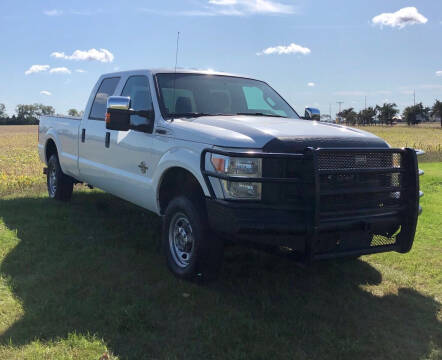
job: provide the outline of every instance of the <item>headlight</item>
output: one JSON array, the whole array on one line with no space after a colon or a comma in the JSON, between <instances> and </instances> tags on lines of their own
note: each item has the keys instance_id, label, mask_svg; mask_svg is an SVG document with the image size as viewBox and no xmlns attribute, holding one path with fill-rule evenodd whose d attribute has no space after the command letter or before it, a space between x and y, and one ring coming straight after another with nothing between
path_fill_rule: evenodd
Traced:
<instances>
[{"instance_id":1,"label":"headlight","mask_svg":"<svg viewBox=\"0 0 442 360\"><path fill-rule=\"evenodd\" d=\"M256 158L251 158L229 157L216 154L211 154L211 162L217 172L230 176L251 178L256 177L262 177L262 159ZM249 182L237 182L220 179L221 182L225 198L230 199L261 200L261 183Z\"/></svg>"}]
</instances>

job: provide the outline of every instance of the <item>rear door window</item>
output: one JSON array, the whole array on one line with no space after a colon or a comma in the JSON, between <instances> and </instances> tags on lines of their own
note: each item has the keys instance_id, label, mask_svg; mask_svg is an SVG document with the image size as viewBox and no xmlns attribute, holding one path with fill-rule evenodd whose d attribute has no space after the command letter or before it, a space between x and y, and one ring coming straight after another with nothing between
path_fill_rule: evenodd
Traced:
<instances>
[{"instance_id":1,"label":"rear door window","mask_svg":"<svg viewBox=\"0 0 442 360\"><path fill-rule=\"evenodd\" d=\"M98 120L104 121L105 117L107 101L108 97L113 95L116 88L119 82L120 78L118 77L114 77L112 78L107 78L103 80L95 96L91 109L89 116L89 119Z\"/></svg>"}]
</instances>

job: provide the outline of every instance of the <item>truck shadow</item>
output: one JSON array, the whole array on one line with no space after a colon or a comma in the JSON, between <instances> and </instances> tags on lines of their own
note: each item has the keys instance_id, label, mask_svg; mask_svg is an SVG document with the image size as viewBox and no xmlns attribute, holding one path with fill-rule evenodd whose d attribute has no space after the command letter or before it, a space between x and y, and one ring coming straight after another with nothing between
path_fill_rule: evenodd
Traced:
<instances>
[{"instance_id":1,"label":"truck shadow","mask_svg":"<svg viewBox=\"0 0 442 360\"><path fill-rule=\"evenodd\" d=\"M11 248L0 264L0 275L8 280L13 296L22 303L23 316L0 334L0 344L18 346L37 340L45 341L66 338L70 333L93 334L104 341L112 352L123 359L162 358L382 358L426 358L442 347L441 323L437 318L440 305L434 299L411 288L399 288L398 293L374 294L369 290L382 282L382 274L369 264L359 260L346 263L321 263L304 270L296 267L290 261L248 250L231 249L227 251L225 269L218 283L203 287L178 280L170 275L157 251L160 228L159 218L123 201L99 192L87 193L75 193L71 204L56 203L42 197L0 200L0 216L9 230L16 231L19 242Z\"/></svg>"}]
</instances>

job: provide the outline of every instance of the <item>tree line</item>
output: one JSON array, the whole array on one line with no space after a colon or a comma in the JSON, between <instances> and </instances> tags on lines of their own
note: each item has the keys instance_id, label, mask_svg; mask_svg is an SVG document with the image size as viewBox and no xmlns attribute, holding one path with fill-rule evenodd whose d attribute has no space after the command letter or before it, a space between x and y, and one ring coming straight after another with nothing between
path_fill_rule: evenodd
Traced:
<instances>
[{"instance_id":1,"label":"tree line","mask_svg":"<svg viewBox=\"0 0 442 360\"><path fill-rule=\"evenodd\" d=\"M338 115L347 125L362 125L362 126L379 124L382 125L392 125L400 111L395 103L385 103L381 106L369 107L358 112L354 111L354 108L343 109ZM430 116L436 116L440 118L441 128L442 126L442 102L436 99L435 102L431 108L419 103L415 105L406 107L402 114L402 121L406 122L409 125L415 125L423 121L429 121Z\"/></svg>"},{"instance_id":2,"label":"tree line","mask_svg":"<svg viewBox=\"0 0 442 360\"><path fill-rule=\"evenodd\" d=\"M6 112L6 106L0 103L0 125L34 125L38 124L38 117L42 115L55 115L55 111L54 107L48 105L44 105L39 103L29 104L18 104L15 109L15 113L10 117ZM82 116L83 111L79 111L75 109L68 109L68 115L73 116Z\"/></svg>"},{"instance_id":3,"label":"tree line","mask_svg":"<svg viewBox=\"0 0 442 360\"><path fill-rule=\"evenodd\" d=\"M364 126L377 124L386 125L392 125L395 117L400 113L395 103L385 103L381 106L369 107L358 112L354 111L354 107L343 110L336 115L343 119L346 124L351 125L360 125ZM55 115L55 109L51 106L37 103L31 104L20 104L16 106L14 115L10 116L7 115L5 105L0 103L0 125L33 125L38 124L38 117L42 115ZM439 116L442 127L442 102L437 99L431 108L419 103L415 105L406 107L402 114L402 119L409 125L415 125L422 121L428 121L430 116ZM68 116L82 117L83 112L73 108L68 110Z\"/></svg>"}]
</instances>

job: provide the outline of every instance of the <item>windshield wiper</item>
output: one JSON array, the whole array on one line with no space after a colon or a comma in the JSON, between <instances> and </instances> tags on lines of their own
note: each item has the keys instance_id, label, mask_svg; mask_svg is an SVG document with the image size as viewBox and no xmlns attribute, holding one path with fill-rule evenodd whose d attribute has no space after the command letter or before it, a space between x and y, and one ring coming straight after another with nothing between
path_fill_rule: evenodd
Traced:
<instances>
[{"instance_id":1,"label":"windshield wiper","mask_svg":"<svg viewBox=\"0 0 442 360\"><path fill-rule=\"evenodd\" d=\"M172 117L172 118L189 117L195 117L210 116L214 114L212 114L200 112L188 112L186 113L172 113L168 115Z\"/></svg>"},{"instance_id":2,"label":"windshield wiper","mask_svg":"<svg viewBox=\"0 0 442 360\"><path fill-rule=\"evenodd\" d=\"M260 112L253 112L255 113L247 112L238 112L240 113L236 113L236 115L247 115L258 116L262 116L277 117L286 118L285 116L274 114L268 114Z\"/></svg>"}]
</instances>

